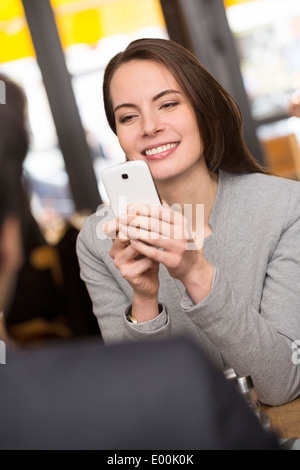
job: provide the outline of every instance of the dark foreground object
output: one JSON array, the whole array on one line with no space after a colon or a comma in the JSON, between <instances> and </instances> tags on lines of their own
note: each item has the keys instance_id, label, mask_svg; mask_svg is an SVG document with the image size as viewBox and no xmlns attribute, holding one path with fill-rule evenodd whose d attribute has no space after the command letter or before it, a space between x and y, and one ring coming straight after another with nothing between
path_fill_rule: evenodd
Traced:
<instances>
[{"instance_id":1,"label":"dark foreground object","mask_svg":"<svg viewBox=\"0 0 300 470\"><path fill-rule=\"evenodd\" d=\"M45 449L160 450L239 449L278 449L277 439L272 434L265 432L242 398L220 372L216 371L207 360L197 346L185 339L178 338L166 341L105 346L98 340L71 340L48 347L20 353L8 352L6 365L0 366L0 400L1 406L0 449Z\"/></svg>"}]
</instances>

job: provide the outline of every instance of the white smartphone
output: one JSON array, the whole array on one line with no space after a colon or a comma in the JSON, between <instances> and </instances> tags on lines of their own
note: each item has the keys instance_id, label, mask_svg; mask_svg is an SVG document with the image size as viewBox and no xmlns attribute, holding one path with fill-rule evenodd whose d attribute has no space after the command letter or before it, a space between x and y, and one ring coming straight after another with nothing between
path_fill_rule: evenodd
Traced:
<instances>
[{"instance_id":1,"label":"white smartphone","mask_svg":"<svg viewBox=\"0 0 300 470\"><path fill-rule=\"evenodd\" d=\"M145 204L162 205L161 200L155 185L149 166L145 161L139 160L135 160L111 166L102 171L101 178L113 211L116 217L127 212L127 205L137 203Z\"/></svg>"}]
</instances>

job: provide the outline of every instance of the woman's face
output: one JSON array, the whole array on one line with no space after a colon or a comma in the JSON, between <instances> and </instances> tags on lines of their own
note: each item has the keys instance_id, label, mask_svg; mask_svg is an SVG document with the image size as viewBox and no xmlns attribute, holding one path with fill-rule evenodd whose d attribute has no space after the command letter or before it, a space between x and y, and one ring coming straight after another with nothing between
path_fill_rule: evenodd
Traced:
<instances>
[{"instance_id":1,"label":"woman's face","mask_svg":"<svg viewBox=\"0 0 300 470\"><path fill-rule=\"evenodd\" d=\"M171 73L162 65L150 60L134 60L119 67L112 78L110 90L115 115L117 134L121 146L129 160L144 160L149 164L154 180L162 180L175 177L198 165L202 155L202 143L194 112L186 97Z\"/></svg>"}]
</instances>

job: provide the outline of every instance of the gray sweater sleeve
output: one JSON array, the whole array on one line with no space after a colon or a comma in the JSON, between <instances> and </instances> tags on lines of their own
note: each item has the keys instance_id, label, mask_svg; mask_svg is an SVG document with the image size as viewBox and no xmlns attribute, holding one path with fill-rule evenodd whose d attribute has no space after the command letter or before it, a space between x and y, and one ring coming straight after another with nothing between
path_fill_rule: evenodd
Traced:
<instances>
[{"instance_id":1,"label":"gray sweater sleeve","mask_svg":"<svg viewBox=\"0 0 300 470\"><path fill-rule=\"evenodd\" d=\"M295 342L300 340L300 218L299 213L300 199L298 190L298 197L292 194L287 206L286 219L280 239L269 259L259 312L255 309L251 303L244 300L243 293L237 290L228 281L222 272L216 268L215 282L214 287L206 299L196 306L186 292L182 302L182 307L187 315L204 331L222 355L224 359L240 375L251 375L261 401L274 406L282 404L296 398L300 392L300 365L293 361Z\"/></svg>"}]
</instances>

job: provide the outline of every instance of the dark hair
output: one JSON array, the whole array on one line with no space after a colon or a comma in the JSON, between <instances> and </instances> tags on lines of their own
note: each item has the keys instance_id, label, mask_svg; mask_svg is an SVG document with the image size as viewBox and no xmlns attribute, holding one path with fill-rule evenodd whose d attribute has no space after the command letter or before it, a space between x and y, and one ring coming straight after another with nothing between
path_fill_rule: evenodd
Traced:
<instances>
[{"instance_id":1,"label":"dark hair","mask_svg":"<svg viewBox=\"0 0 300 470\"><path fill-rule=\"evenodd\" d=\"M4 86L5 103L0 104L0 205L0 229L5 218L9 215L20 215L24 195L22 181L23 162L27 154L29 143L29 139L26 122L26 113L27 101L23 89L14 82L4 75L0 74L0 80Z\"/></svg>"},{"instance_id":2,"label":"dark hair","mask_svg":"<svg viewBox=\"0 0 300 470\"><path fill-rule=\"evenodd\" d=\"M103 86L103 96L106 115L111 129L116 133L115 117L111 99L110 88L112 78L117 69L123 64L136 60L151 60L163 65L170 71L187 97L195 113L204 148L204 155L209 171L216 172L220 169L233 173L252 173L257 172L264 173L264 169L260 166L251 154L246 145L242 133L242 116L238 105L228 92L212 77L195 56L183 47L173 41L162 39L140 39L130 43L126 50L112 58L105 70Z\"/></svg>"}]
</instances>

